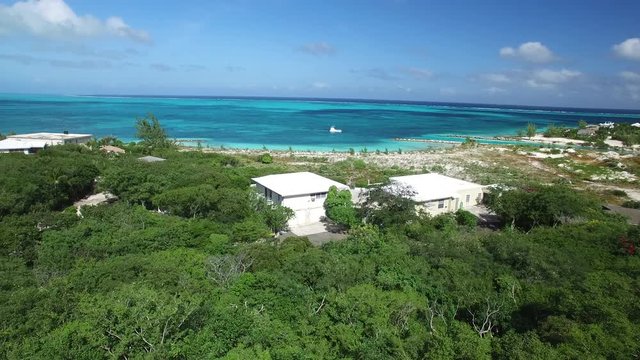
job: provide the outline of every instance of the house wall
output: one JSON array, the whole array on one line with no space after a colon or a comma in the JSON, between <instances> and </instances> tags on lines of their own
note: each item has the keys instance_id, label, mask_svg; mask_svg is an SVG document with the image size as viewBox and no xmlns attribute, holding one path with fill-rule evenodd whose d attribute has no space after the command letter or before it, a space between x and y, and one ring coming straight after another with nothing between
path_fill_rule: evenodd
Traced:
<instances>
[{"instance_id":1,"label":"house wall","mask_svg":"<svg viewBox=\"0 0 640 360\"><path fill-rule=\"evenodd\" d=\"M324 205L324 201L326 200L327 192L312 195L310 194L288 197L283 197L267 188L257 183L254 190L269 201L289 208L294 211L294 217L288 222L290 226L297 226L306 225L319 222L322 217L325 216Z\"/></svg>"},{"instance_id":2,"label":"house wall","mask_svg":"<svg viewBox=\"0 0 640 360\"><path fill-rule=\"evenodd\" d=\"M418 210L424 211L434 216L439 215L446 212L455 211L456 202L455 199L448 198L450 199L444 199L425 202L421 203L417 206ZM440 209L439 205L442 200L443 207Z\"/></svg>"},{"instance_id":3,"label":"house wall","mask_svg":"<svg viewBox=\"0 0 640 360\"><path fill-rule=\"evenodd\" d=\"M22 153L26 154L35 153L35 150L31 149L3 149L5 150L0 150L0 153Z\"/></svg>"},{"instance_id":4,"label":"house wall","mask_svg":"<svg viewBox=\"0 0 640 360\"><path fill-rule=\"evenodd\" d=\"M422 203L418 205L419 209L425 211L431 215L436 216L448 212L454 212L461 208L464 209L468 207L480 204L483 198L483 186L479 186L476 188L472 188L464 190L458 192L454 198L436 200ZM438 205L442 201L444 206L441 209Z\"/></svg>"},{"instance_id":5,"label":"house wall","mask_svg":"<svg viewBox=\"0 0 640 360\"><path fill-rule=\"evenodd\" d=\"M283 198L283 197L259 184L255 184L255 188L256 192L262 196L269 201L270 201L277 204L282 204Z\"/></svg>"},{"instance_id":6,"label":"house wall","mask_svg":"<svg viewBox=\"0 0 640 360\"><path fill-rule=\"evenodd\" d=\"M295 211L295 216L289 221L289 225L306 225L319 222L322 217L325 216L324 204L327 192L312 195L310 194L300 196L290 197L286 197L282 203L282 205L290 208Z\"/></svg>"},{"instance_id":7,"label":"house wall","mask_svg":"<svg viewBox=\"0 0 640 360\"><path fill-rule=\"evenodd\" d=\"M62 140L61 139L61 144L81 144L89 142L91 140L91 136L87 136L85 137L80 137Z\"/></svg>"},{"instance_id":8,"label":"house wall","mask_svg":"<svg viewBox=\"0 0 640 360\"><path fill-rule=\"evenodd\" d=\"M483 189L482 185L477 187L464 190L458 192L458 196L457 199L459 200L457 205L458 207L454 211L460 208L464 208L480 204L483 198Z\"/></svg>"}]
</instances>

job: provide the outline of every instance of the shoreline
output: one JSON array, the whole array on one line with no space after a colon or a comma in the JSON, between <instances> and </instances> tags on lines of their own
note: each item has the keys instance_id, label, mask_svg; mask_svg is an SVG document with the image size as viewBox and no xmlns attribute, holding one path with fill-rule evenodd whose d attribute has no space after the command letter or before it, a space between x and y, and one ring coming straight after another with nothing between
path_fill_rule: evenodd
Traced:
<instances>
[{"instance_id":1,"label":"shoreline","mask_svg":"<svg viewBox=\"0 0 640 360\"><path fill-rule=\"evenodd\" d=\"M344 153L352 155L357 154L392 154L422 152L431 152L446 149L456 148L465 145L464 141L459 141L440 139L412 138L394 138L390 140L399 143L400 147L390 150L386 146L384 151L377 148L370 149L366 146L361 146L329 150L321 149L302 149L291 146L285 150L286 145L275 145L277 148L269 148L263 144L263 148L253 147L238 147L221 145L217 147L201 146L204 140L179 139L173 140L183 149L201 150L211 152L252 153L280 153L331 154ZM530 147L555 145L563 147L576 147L599 151L588 142L583 140L559 137L546 137L542 134L537 134L532 137L521 137L509 135L499 135L493 136L449 134L441 137L448 138L470 139L476 142L473 146L507 146L512 147L525 146ZM619 140L607 140L603 141L613 150L630 151L634 152L640 149L640 145L624 146ZM403 149L401 143L408 143L425 144L423 148ZM195 143L199 145L182 145L186 143ZM427 144L442 145L440 146L428 146Z\"/></svg>"},{"instance_id":2,"label":"shoreline","mask_svg":"<svg viewBox=\"0 0 640 360\"><path fill-rule=\"evenodd\" d=\"M377 149L369 149L365 146L335 149L330 150L318 149L303 149L290 146L286 150L284 146L276 145L276 148L270 148L264 145L262 148L254 147L243 147L225 146L223 145L214 147L191 145L184 145L184 143L198 143L198 140L181 139L175 140L181 150L190 151L196 151L200 150L206 152L259 154L268 153L297 154L297 153L322 155L335 154L348 154L352 155L359 154L395 154L429 152L456 148L464 146L464 141L458 141L433 139L411 138L394 138L393 141L400 143L417 143L447 145L449 146L426 146L422 148L407 149L397 148L381 150ZM445 135L448 137L454 137L464 139L468 138L477 141L473 146L508 146L512 147L525 146L530 147L550 145L574 146L582 146L585 142L580 140L576 140L564 138L545 138L541 135L531 138L519 138L507 136L494 136L496 137L485 136ZM482 142L483 141L498 141L498 143Z\"/></svg>"}]
</instances>

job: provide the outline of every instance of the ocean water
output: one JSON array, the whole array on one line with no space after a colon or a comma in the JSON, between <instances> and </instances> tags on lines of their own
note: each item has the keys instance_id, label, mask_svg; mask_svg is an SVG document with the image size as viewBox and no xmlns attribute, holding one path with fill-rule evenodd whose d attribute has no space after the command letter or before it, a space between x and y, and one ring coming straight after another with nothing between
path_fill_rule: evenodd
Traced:
<instances>
[{"instance_id":1,"label":"ocean water","mask_svg":"<svg viewBox=\"0 0 640 360\"><path fill-rule=\"evenodd\" d=\"M399 142L394 138L411 138L437 140L462 140L455 137L464 135L479 136L513 135L532 121L540 130L552 124L574 126L582 119L590 123L613 122L640 122L640 111L554 108L490 105L354 100L243 98L209 97L147 97L16 95L0 94L0 133L12 131L19 133L44 131L55 132L90 133L98 137L110 135L126 141L135 140L135 120L151 112L157 116L170 137L195 143L199 141L206 147L220 147L313 150L334 150L342 151L352 148L356 150L411 150L444 145L431 143ZM343 130L342 134L329 134L330 125Z\"/></svg>"}]
</instances>

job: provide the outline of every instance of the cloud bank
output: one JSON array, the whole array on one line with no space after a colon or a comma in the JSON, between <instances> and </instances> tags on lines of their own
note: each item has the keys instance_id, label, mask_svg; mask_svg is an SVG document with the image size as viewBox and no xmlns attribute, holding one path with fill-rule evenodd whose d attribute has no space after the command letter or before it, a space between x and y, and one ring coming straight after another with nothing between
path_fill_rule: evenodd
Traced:
<instances>
[{"instance_id":1,"label":"cloud bank","mask_svg":"<svg viewBox=\"0 0 640 360\"><path fill-rule=\"evenodd\" d=\"M554 88L558 85L564 84L576 79L583 75L581 72L567 69L558 70L544 69L534 71L530 79L527 80L526 84L533 88Z\"/></svg>"},{"instance_id":2,"label":"cloud bank","mask_svg":"<svg viewBox=\"0 0 640 360\"><path fill-rule=\"evenodd\" d=\"M620 73L619 76L626 81L631 82L639 82L640 84L640 73L637 73L629 71L624 71Z\"/></svg>"},{"instance_id":3,"label":"cloud bank","mask_svg":"<svg viewBox=\"0 0 640 360\"><path fill-rule=\"evenodd\" d=\"M431 78L433 76L433 72L429 70L413 67L403 69L405 73L412 78L420 80L427 79Z\"/></svg>"},{"instance_id":4,"label":"cloud bank","mask_svg":"<svg viewBox=\"0 0 640 360\"><path fill-rule=\"evenodd\" d=\"M618 44L614 45L613 48L614 52L620 57L632 60L640 60L640 38L630 38Z\"/></svg>"},{"instance_id":5,"label":"cloud bank","mask_svg":"<svg viewBox=\"0 0 640 360\"><path fill-rule=\"evenodd\" d=\"M484 80L495 83L509 83L511 82L511 78L504 74L500 73L489 73L485 74L482 74L480 77Z\"/></svg>"},{"instance_id":6,"label":"cloud bank","mask_svg":"<svg viewBox=\"0 0 640 360\"><path fill-rule=\"evenodd\" d=\"M331 45L325 42L318 42L316 43L311 43L305 44L298 48L298 50L312 55L319 56L325 56L334 54L336 52L335 48Z\"/></svg>"},{"instance_id":7,"label":"cloud bank","mask_svg":"<svg viewBox=\"0 0 640 360\"><path fill-rule=\"evenodd\" d=\"M517 58L528 62L537 63L547 63L555 60L555 56L551 50L550 50L540 42L526 42L516 48L510 47L502 47L499 52L500 56L507 58Z\"/></svg>"},{"instance_id":8,"label":"cloud bank","mask_svg":"<svg viewBox=\"0 0 640 360\"><path fill-rule=\"evenodd\" d=\"M139 42L150 42L150 38L147 32L131 28L121 17L110 17L104 20L88 15L79 16L62 0L26 0L17 2L10 6L0 5L0 35L21 34L27 34L38 37L49 38L62 38L108 36L112 36L124 38Z\"/></svg>"}]
</instances>

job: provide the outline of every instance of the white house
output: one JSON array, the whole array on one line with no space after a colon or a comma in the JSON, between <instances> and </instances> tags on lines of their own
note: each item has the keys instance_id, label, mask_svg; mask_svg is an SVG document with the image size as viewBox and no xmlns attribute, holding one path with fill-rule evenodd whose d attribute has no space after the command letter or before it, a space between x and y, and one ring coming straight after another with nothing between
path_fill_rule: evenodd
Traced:
<instances>
[{"instance_id":1,"label":"white house","mask_svg":"<svg viewBox=\"0 0 640 360\"><path fill-rule=\"evenodd\" d=\"M14 135L7 136L7 138L0 141L0 153L21 152L26 154L33 153L44 148L46 146L69 144L80 144L85 143L91 140L92 136L91 134L78 134L58 133L49 133L43 132L41 133L37 133Z\"/></svg>"},{"instance_id":2,"label":"white house","mask_svg":"<svg viewBox=\"0 0 640 360\"><path fill-rule=\"evenodd\" d=\"M255 185L255 190L269 201L285 206L293 210L295 214L294 218L289 221L289 225L306 225L318 222L325 214L323 205L330 187L335 186L339 189L349 189L348 186L310 172L293 173L270 175L251 179Z\"/></svg>"},{"instance_id":3,"label":"white house","mask_svg":"<svg viewBox=\"0 0 640 360\"><path fill-rule=\"evenodd\" d=\"M392 190L395 186L406 187L414 192L412 199L417 202L422 209L427 211L430 215L436 215L479 204L483 197L484 186L466 181L434 173L394 177L390 177Z\"/></svg>"}]
</instances>

